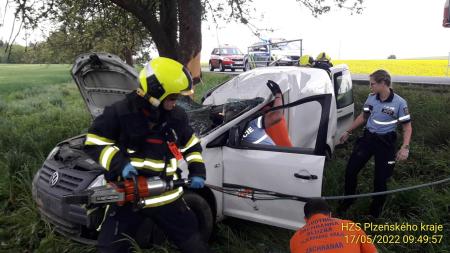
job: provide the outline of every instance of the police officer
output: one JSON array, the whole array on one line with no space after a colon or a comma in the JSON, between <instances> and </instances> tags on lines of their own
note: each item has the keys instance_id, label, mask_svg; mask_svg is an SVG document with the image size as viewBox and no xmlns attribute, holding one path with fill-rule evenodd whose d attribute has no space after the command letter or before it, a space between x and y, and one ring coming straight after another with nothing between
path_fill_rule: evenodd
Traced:
<instances>
[{"instance_id":1,"label":"police officer","mask_svg":"<svg viewBox=\"0 0 450 253\"><path fill-rule=\"evenodd\" d=\"M354 130L364 123L366 124L363 136L356 141L354 148L346 169L345 180L345 195L355 194L357 183L357 175L371 157L375 156L374 191L378 192L387 190L386 181L392 174L396 161L407 160L409 152L409 145L412 132L411 119L406 101L391 89L391 78L388 72L384 70L378 70L370 75L370 88L372 92L368 97L363 107L363 111L354 121L348 130L341 136L340 141L342 143L346 141L353 130ZM385 195L374 196L370 209L370 214L375 217L380 216L385 199ZM403 143L396 155L396 126L401 123L403 130ZM354 200L348 199L342 202L339 208L338 212L345 212Z\"/></svg>"},{"instance_id":2,"label":"police officer","mask_svg":"<svg viewBox=\"0 0 450 253\"><path fill-rule=\"evenodd\" d=\"M176 106L176 101L179 95L189 95L192 91L192 77L185 67L176 61L162 57L151 60L140 72L140 88L135 92L128 94L125 99L105 108L103 114L96 118L89 129L85 143L85 151L105 168L105 178L110 181L119 181L137 174L149 177L158 177L168 180L180 178L177 160L183 158L188 162L189 177L192 181L190 188L203 188L206 174L201 152L200 141L188 124L187 113L181 108ZM139 226L145 218L151 218L183 252L208 252L207 246L200 235L195 214L191 211L182 198L184 189L180 187L157 196L151 196L142 200L143 208L136 211L132 204L121 206L113 205L109 207L98 238L98 252L130 252L130 243L124 235L134 237Z\"/></svg>"}]
</instances>

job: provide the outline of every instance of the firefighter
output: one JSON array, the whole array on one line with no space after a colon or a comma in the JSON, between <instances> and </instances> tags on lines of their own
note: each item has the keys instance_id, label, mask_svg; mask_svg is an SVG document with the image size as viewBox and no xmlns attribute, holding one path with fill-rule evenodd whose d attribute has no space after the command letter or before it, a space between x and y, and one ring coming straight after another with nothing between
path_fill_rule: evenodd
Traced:
<instances>
[{"instance_id":1,"label":"firefighter","mask_svg":"<svg viewBox=\"0 0 450 253\"><path fill-rule=\"evenodd\" d=\"M308 55L304 55L300 58L299 62L299 66L302 67L312 67L314 64L314 60L312 56Z\"/></svg>"},{"instance_id":2,"label":"firefighter","mask_svg":"<svg viewBox=\"0 0 450 253\"><path fill-rule=\"evenodd\" d=\"M313 67L316 68L324 69L330 76L331 78L331 72L330 68L334 66L333 65L331 62L331 57L327 54L325 52L321 52L316 58L315 63L314 61Z\"/></svg>"},{"instance_id":3,"label":"firefighter","mask_svg":"<svg viewBox=\"0 0 450 253\"><path fill-rule=\"evenodd\" d=\"M366 235L362 228L358 224L348 220L343 220L331 217L330 209L327 203L323 200L318 199L316 200L309 200L304 207L304 211L306 224L294 234L290 241L290 245L291 253L304 253L311 252L334 253L376 253L377 251L372 242L373 238Z\"/></svg>"},{"instance_id":4,"label":"firefighter","mask_svg":"<svg viewBox=\"0 0 450 253\"><path fill-rule=\"evenodd\" d=\"M350 127L340 138L340 142L344 143L352 132L366 122L366 124L363 136L356 141L352 154L347 165L345 177L345 195L355 194L357 183L357 175L371 157L375 156L374 191L378 192L387 190L386 182L392 174L396 162L408 159L410 141L412 132L411 118L406 101L391 89L391 78L388 72L384 70L378 70L370 75L370 88L372 92L368 97L363 107L363 111L354 121ZM370 214L375 217L380 216L385 200L385 195L374 196L370 209ZM396 155L396 128L399 122L402 126L403 130L403 143ZM353 199L345 199L338 209L340 213L345 212L353 202Z\"/></svg>"},{"instance_id":5,"label":"firefighter","mask_svg":"<svg viewBox=\"0 0 450 253\"><path fill-rule=\"evenodd\" d=\"M157 176L167 180L180 178L180 172L177 168L177 161L183 158L188 162L189 176L192 182L190 188L202 188L206 177L205 166L201 154L202 150L199 139L188 124L187 113L181 108L176 106L176 100L181 95L189 95L192 91L192 79L188 70L178 62L168 58L160 57L152 60L144 66L139 76L140 86L136 91L126 95L125 99L105 108L103 114L96 118L89 129L85 143L85 151L105 169L105 179L109 181L118 181L137 175L143 175L149 177ZM180 187L157 196L152 196L143 200L143 208L136 210L132 204L125 205L121 207L115 205L109 206L98 238L98 252L129 252L131 245L124 235L132 237L136 235L137 229L145 218L151 218L183 252L208 252L207 244L200 235L196 217L183 200L183 188Z\"/></svg>"}]
</instances>

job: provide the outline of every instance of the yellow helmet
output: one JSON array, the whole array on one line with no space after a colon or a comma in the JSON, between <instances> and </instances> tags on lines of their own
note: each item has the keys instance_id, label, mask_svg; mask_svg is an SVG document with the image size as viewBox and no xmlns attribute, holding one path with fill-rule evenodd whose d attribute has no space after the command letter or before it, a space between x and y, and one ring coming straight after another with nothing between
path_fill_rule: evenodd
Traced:
<instances>
[{"instance_id":1,"label":"yellow helmet","mask_svg":"<svg viewBox=\"0 0 450 253\"><path fill-rule=\"evenodd\" d=\"M313 57L312 57L309 55L304 55L300 58L299 63L299 65L302 66L312 67L314 61Z\"/></svg>"},{"instance_id":2,"label":"yellow helmet","mask_svg":"<svg viewBox=\"0 0 450 253\"><path fill-rule=\"evenodd\" d=\"M168 95L173 94L189 95L193 93L193 84L191 75L188 69L178 62L168 58L162 57L158 57L147 63L141 71L139 77L140 83L140 87L137 92L141 96L150 102L153 106L159 106L160 102L164 100Z\"/></svg>"},{"instance_id":3,"label":"yellow helmet","mask_svg":"<svg viewBox=\"0 0 450 253\"><path fill-rule=\"evenodd\" d=\"M319 54L316 59L316 61L331 61L331 60L330 56L325 53L326 52L323 52L319 53Z\"/></svg>"}]
</instances>

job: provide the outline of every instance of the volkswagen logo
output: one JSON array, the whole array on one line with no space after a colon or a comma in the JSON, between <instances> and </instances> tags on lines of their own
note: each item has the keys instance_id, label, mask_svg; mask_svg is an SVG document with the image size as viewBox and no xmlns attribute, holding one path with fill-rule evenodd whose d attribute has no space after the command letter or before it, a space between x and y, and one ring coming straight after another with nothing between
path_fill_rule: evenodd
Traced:
<instances>
[{"instance_id":1,"label":"volkswagen logo","mask_svg":"<svg viewBox=\"0 0 450 253\"><path fill-rule=\"evenodd\" d=\"M59 179L59 174L56 170L56 172L54 172L49 180L49 183L51 187L55 186Z\"/></svg>"}]
</instances>

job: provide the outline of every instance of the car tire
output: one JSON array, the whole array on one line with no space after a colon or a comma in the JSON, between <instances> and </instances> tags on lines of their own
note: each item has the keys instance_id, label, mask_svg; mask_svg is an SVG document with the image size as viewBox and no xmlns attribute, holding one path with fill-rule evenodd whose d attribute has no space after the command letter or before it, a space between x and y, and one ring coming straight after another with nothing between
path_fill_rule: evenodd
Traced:
<instances>
[{"instance_id":1,"label":"car tire","mask_svg":"<svg viewBox=\"0 0 450 253\"><path fill-rule=\"evenodd\" d=\"M210 71L214 71L214 68L211 61L209 63L209 69Z\"/></svg>"},{"instance_id":2,"label":"car tire","mask_svg":"<svg viewBox=\"0 0 450 253\"><path fill-rule=\"evenodd\" d=\"M205 241L208 241L211 236L214 226L214 219L211 207L208 203L203 197L196 193L187 191L183 196L183 198L192 211L193 211L197 218L199 229L200 234L201 234Z\"/></svg>"},{"instance_id":3,"label":"car tire","mask_svg":"<svg viewBox=\"0 0 450 253\"><path fill-rule=\"evenodd\" d=\"M219 68L221 72L224 72L225 70L225 68L223 64L221 63L223 62L219 62Z\"/></svg>"}]
</instances>

